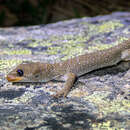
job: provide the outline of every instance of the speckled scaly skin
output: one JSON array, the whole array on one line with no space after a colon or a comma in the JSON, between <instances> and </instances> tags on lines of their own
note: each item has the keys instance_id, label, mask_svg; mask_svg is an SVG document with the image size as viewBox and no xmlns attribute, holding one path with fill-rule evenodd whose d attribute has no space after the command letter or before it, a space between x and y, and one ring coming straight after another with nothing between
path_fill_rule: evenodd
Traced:
<instances>
[{"instance_id":1,"label":"speckled scaly skin","mask_svg":"<svg viewBox=\"0 0 130 130\"><path fill-rule=\"evenodd\" d=\"M67 95L74 83L76 78L77 77L94 70L105 67L114 65L121 61L126 61L130 60L130 40L128 40L124 42L108 49L94 52L92 53L87 53L83 55L78 56L74 58L58 63L51 64L47 63L33 62L27 63L23 63L19 65L7 75L7 80L10 82L47 82L52 80L65 81L65 85L63 90L59 91L55 96L55 97L59 97L62 96L66 97ZM19 76L17 72L17 70L21 70L25 73L21 76Z\"/></svg>"}]
</instances>

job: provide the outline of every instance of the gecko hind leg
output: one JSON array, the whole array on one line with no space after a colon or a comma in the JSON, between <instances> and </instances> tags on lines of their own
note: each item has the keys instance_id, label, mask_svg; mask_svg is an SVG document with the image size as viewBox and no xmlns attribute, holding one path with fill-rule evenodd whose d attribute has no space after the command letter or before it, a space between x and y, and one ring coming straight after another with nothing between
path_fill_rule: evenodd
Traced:
<instances>
[{"instance_id":1,"label":"gecko hind leg","mask_svg":"<svg viewBox=\"0 0 130 130\"><path fill-rule=\"evenodd\" d=\"M76 75L75 74L70 72L70 73L67 74L66 77L67 78L65 82L64 88L60 91L58 92L54 95L52 95L56 98L62 97L60 96L66 97L70 90L72 88L76 78Z\"/></svg>"}]
</instances>

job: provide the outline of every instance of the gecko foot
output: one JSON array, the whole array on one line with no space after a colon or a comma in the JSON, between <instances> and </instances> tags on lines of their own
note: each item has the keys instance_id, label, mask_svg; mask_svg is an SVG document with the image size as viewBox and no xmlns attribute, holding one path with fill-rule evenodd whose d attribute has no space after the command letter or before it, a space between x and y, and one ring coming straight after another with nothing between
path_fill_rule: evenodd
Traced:
<instances>
[{"instance_id":1,"label":"gecko foot","mask_svg":"<svg viewBox=\"0 0 130 130\"><path fill-rule=\"evenodd\" d=\"M57 94L53 96L56 98L62 97L60 96L66 97L73 85L75 81L76 77L76 75L75 74L70 72L71 73L66 74L67 79L64 86L64 87L65 88L60 91L56 93Z\"/></svg>"},{"instance_id":2,"label":"gecko foot","mask_svg":"<svg viewBox=\"0 0 130 130\"><path fill-rule=\"evenodd\" d=\"M62 90L58 92L54 95L51 95L55 98L58 98L63 96L65 99L66 95L67 97L68 91Z\"/></svg>"}]
</instances>

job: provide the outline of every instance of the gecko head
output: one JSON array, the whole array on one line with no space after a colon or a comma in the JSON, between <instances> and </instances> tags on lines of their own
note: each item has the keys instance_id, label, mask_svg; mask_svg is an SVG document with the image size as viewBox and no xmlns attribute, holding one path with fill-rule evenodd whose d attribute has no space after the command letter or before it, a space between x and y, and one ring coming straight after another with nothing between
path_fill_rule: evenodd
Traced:
<instances>
[{"instance_id":1,"label":"gecko head","mask_svg":"<svg viewBox=\"0 0 130 130\"><path fill-rule=\"evenodd\" d=\"M19 64L15 69L12 70L12 71L8 73L7 77L6 77L9 82L38 82L40 78L40 74L41 70L39 69L42 67L39 67L39 63L37 62L28 62L26 63L27 62Z\"/></svg>"}]
</instances>

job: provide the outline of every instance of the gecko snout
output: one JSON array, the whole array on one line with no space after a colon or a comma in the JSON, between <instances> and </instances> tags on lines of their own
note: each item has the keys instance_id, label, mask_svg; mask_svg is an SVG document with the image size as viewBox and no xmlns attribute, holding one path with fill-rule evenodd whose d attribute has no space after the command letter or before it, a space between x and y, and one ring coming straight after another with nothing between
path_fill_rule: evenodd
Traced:
<instances>
[{"instance_id":1,"label":"gecko snout","mask_svg":"<svg viewBox=\"0 0 130 130\"><path fill-rule=\"evenodd\" d=\"M23 77L18 77L11 75L7 75L6 79L10 82L17 82L23 79L21 78Z\"/></svg>"}]
</instances>

